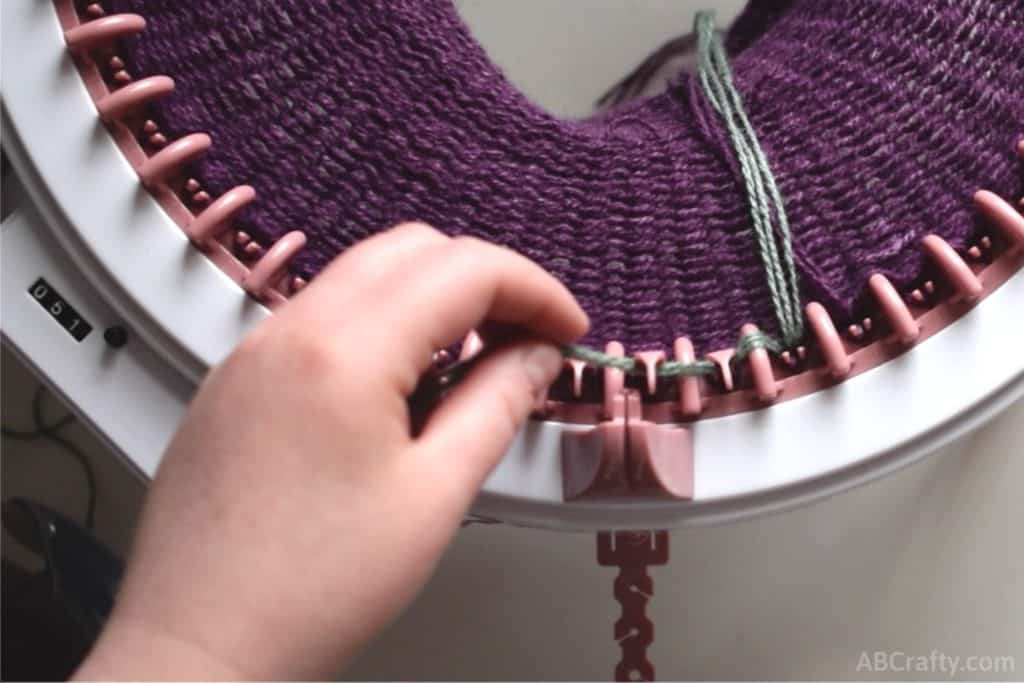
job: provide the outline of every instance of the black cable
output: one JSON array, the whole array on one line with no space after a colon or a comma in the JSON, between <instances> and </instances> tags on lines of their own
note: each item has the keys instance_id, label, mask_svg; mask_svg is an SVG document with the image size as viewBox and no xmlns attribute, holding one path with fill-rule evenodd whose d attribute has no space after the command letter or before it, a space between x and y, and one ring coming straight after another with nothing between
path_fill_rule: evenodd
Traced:
<instances>
[{"instance_id":1,"label":"black cable","mask_svg":"<svg viewBox=\"0 0 1024 683\"><path fill-rule=\"evenodd\" d=\"M79 463L87 485L88 495L83 525L89 530L93 530L97 495L95 475L91 464L85 454L73 443L58 432L76 420L72 414L67 414L51 424L47 424L43 412L43 400L46 394L45 387L40 385L34 393L32 401L32 410L33 430L20 430L4 425L0 428L3 437L30 442L42 438L55 444Z\"/></svg>"},{"instance_id":2,"label":"black cable","mask_svg":"<svg viewBox=\"0 0 1024 683\"><path fill-rule=\"evenodd\" d=\"M70 413L50 425L41 424L41 420L37 418L37 414L41 416L41 401L44 394L44 386L39 386L35 392L33 398L33 415L34 429L27 431L23 431L14 429L7 426L2 427L3 435L12 438L20 440L32 440L44 436L46 433L58 430L71 423L75 420L74 416Z\"/></svg>"}]
</instances>

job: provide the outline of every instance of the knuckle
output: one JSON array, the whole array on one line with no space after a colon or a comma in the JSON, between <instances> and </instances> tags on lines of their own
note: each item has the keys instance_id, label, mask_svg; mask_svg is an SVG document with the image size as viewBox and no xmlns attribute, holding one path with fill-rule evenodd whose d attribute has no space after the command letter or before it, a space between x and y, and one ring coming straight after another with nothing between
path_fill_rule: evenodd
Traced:
<instances>
[{"instance_id":1,"label":"knuckle","mask_svg":"<svg viewBox=\"0 0 1024 683\"><path fill-rule=\"evenodd\" d=\"M498 249L493 245L478 238L470 236L459 236L452 239L449 248L449 256L455 266L464 268L469 272L490 271L495 264Z\"/></svg>"},{"instance_id":2,"label":"knuckle","mask_svg":"<svg viewBox=\"0 0 1024 683\"><path fill-rule=\"evenodd\" d=\"M330 373L336 372L341 362L341 357L335 344L326 341L322 336L299 329L287 329L280 332L280 339L275 352L286 355L289 365L294 365L296 371L306 376L317 377Z\"/></svg>"},{"instance_id":3,"label":"knuckle","mask_svg":"<svg viewBox=\"0 0 1024 683\"><path fill-rule=\"evenodd\" d=\"M471 235L460 235L451 239L452 247L461 251L473 252L477 252L493 247L490 243Z\"/></svg>"},{"instance_id":4,"label":"knuckle","mask_svg":"<svg viewBox=\"0 0 1024 683\"><path fill-rule=\"evenodd\" d=\"M435 228L425 222L417 221L410 221L398 224L392 230L393 233L413 234L421 234L440 237L447 239L445 235Z\"/></svg>"}]
</instances>

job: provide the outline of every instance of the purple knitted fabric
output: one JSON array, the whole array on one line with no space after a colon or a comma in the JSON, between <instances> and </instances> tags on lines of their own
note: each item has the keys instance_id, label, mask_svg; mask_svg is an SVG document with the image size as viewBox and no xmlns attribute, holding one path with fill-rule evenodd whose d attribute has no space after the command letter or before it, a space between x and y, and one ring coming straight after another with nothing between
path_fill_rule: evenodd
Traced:
<instances>
[{"instance_id":1,"label":"purple knitted fabric","mask_svg":"<svg viewBox=\"0 0 1024 683\"><path fill-rule=\"evenodd\" d=\"M591 345L617 338L632 349L666 347L679 335L689 335L701 350L730 346L745 321L777 330L753 238L745 195L720 137L699 122L709 108L685 75L667 92L586 121L559 120L529 101L504 78L469 32L450 0L306 0L108 0L108 9L144 14L149 28L126 46L133 75L167 74L177 81L177 92L156 106L155 115L171 135L207 131L215 145L194 172L214 195L246 182L260 193L239 223L264 245L297 228L311 241L293 266L308 277L352 243L404 220L422 220L452 234L470 234L510 246L537 261L571 287L593 319ZM755 0L730 38L736 82L787 203L804 298L822 301L841 322L858 313L868 276L881 271L902 287L915 281L925 265L918 239L934 231L959 248L977 227L970 196L979 188L1019 196L1022 182L1011 148L1024 128L1024 4L1021 0Z\"/></svg>"}]
</instances>

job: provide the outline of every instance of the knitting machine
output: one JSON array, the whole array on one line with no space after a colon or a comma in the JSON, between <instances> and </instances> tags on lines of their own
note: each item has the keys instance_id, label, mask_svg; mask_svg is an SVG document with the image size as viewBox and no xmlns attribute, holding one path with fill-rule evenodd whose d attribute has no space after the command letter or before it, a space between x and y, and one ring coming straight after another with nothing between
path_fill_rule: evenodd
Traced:
<instances>
[{"instance_id":1,"label":"knitting machine","mask_svg":"<svg viewBox=\"0 0 1024 683\"><path fill-rule=\"evenodd\" d=\"M937 276L905 297L880 275L869 282L877 313L842 332L818 303L807 306L808 343L777 360L758 348L734 363L734 348L709 354L716 371L708 377L683 375L667 379L658 372L666 363L694 361L693 347L684 337L676 341L673 357L610 344L606 353L634 359L632 373L573 360L485 485L472 511L475 518L566 530L656 530L749 517L800 505L879 478L925 457L942 445L977 427L1024 395L1024 359L1017 340L1024 338L1024 217L1007 201L981 191L975 201L992 230L962 256L936 235L922 241ZM133 81L109 49L120 36L145 30L143 17L105 14L96 4L10 0L3 6L3 142L30 200L3 224L3 338L143 477L152 476L199 380L301 283L283 275L283 265L303 245L302 233L292 234L248 263L232 256L231 218L255 196L244 186L217 198L181 201L202 191L180 172L211 143L202 132L146 150L138 144L139 108L172 90L174 83L161 75ZM617 563L628 536L605 535L598 551L603 562ZM664 537L651 535L643 565L665 560Z\"/></svg>"},{"instance_id":2,"label":"knitting machine","mask_svg":"<svg viewBox=\"0 0 1024 683\"><path fill-rule=\"evenodd\" d=\"M636 386L619 370L604 371L603 398L581 407L551 400L546 419L531 420L488 482L473 512L512 523L576 529L663 529L690 522L729 519L787 507L868 481L918 459L1002 409L1024 391L1024 360L1015 350L1024 320L1019 314L1024 289L1019 244L1024 237L1022 218L1009 204L982 192L978 207L993 219L993 237L1007 246L994 258L969 265L937 238L923 243L952 287L943 302L914 310L881 278L871 281L888 334L862 347L843 341L828 316L813 304L807 312L821 353L814 367L793 374L766 367L767 354L752 354L745 384L735 387L727 352L712 354L721 369L713 384L686 376L675 389L658 385L657 368L663 358L640 354L648 373ZM71 57L143 28L141 17L80 18L66 2L60 19L46 3L18 2L5 5L4 63L18 66L4 81L5 145L33 201L5 230L5 335L144 475L151 476L195 383L284 297L272 286L292 241L264 257L252 270L228 259L224 249L195 249L252 197L248 188L226 195L193 218L164 182L208 143L201 134L179 141L147 159L118 122L173 85L158 76L109 92L93 64ZM693 464L672 475L678 489L662 497L586 495L598 474L577 458L568 457L575 483L563 483L562 453L568 448L595 453L572 435L599 441L612 438L589 432L606 422L621 424L633 451L646 450L658 460L662 435ZM593 373L583 362L569 361L566 380L578 394ZM969 365L960 360L965 348L978 349ZM692 353L683 339L675 350L680 359ZM130 342L117 348L121 328L129 331Z\"/></svg>"}]
</instances>

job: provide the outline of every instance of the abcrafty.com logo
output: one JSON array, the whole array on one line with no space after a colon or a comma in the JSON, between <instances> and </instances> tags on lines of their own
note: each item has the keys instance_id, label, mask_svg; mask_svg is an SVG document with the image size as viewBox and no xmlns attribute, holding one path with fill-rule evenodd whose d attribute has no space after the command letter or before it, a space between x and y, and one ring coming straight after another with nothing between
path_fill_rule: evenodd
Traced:
<instances>
[{"instance_id":1,"label":"abcrafty.com logo","mask_svg":"<svg viewBox=\"0 0 1024 683\"><path fill-rule=\"evenodd\" d=\"M970 655L966 656L952 655L936 650L924 655L897 651L861 651L855 671L863 673L914 673L945 674L952 678L962 674L980 673L985 674L1014 673L1016 669L1016 660L1014 656Z\"/></svg>"}]
</instances>

